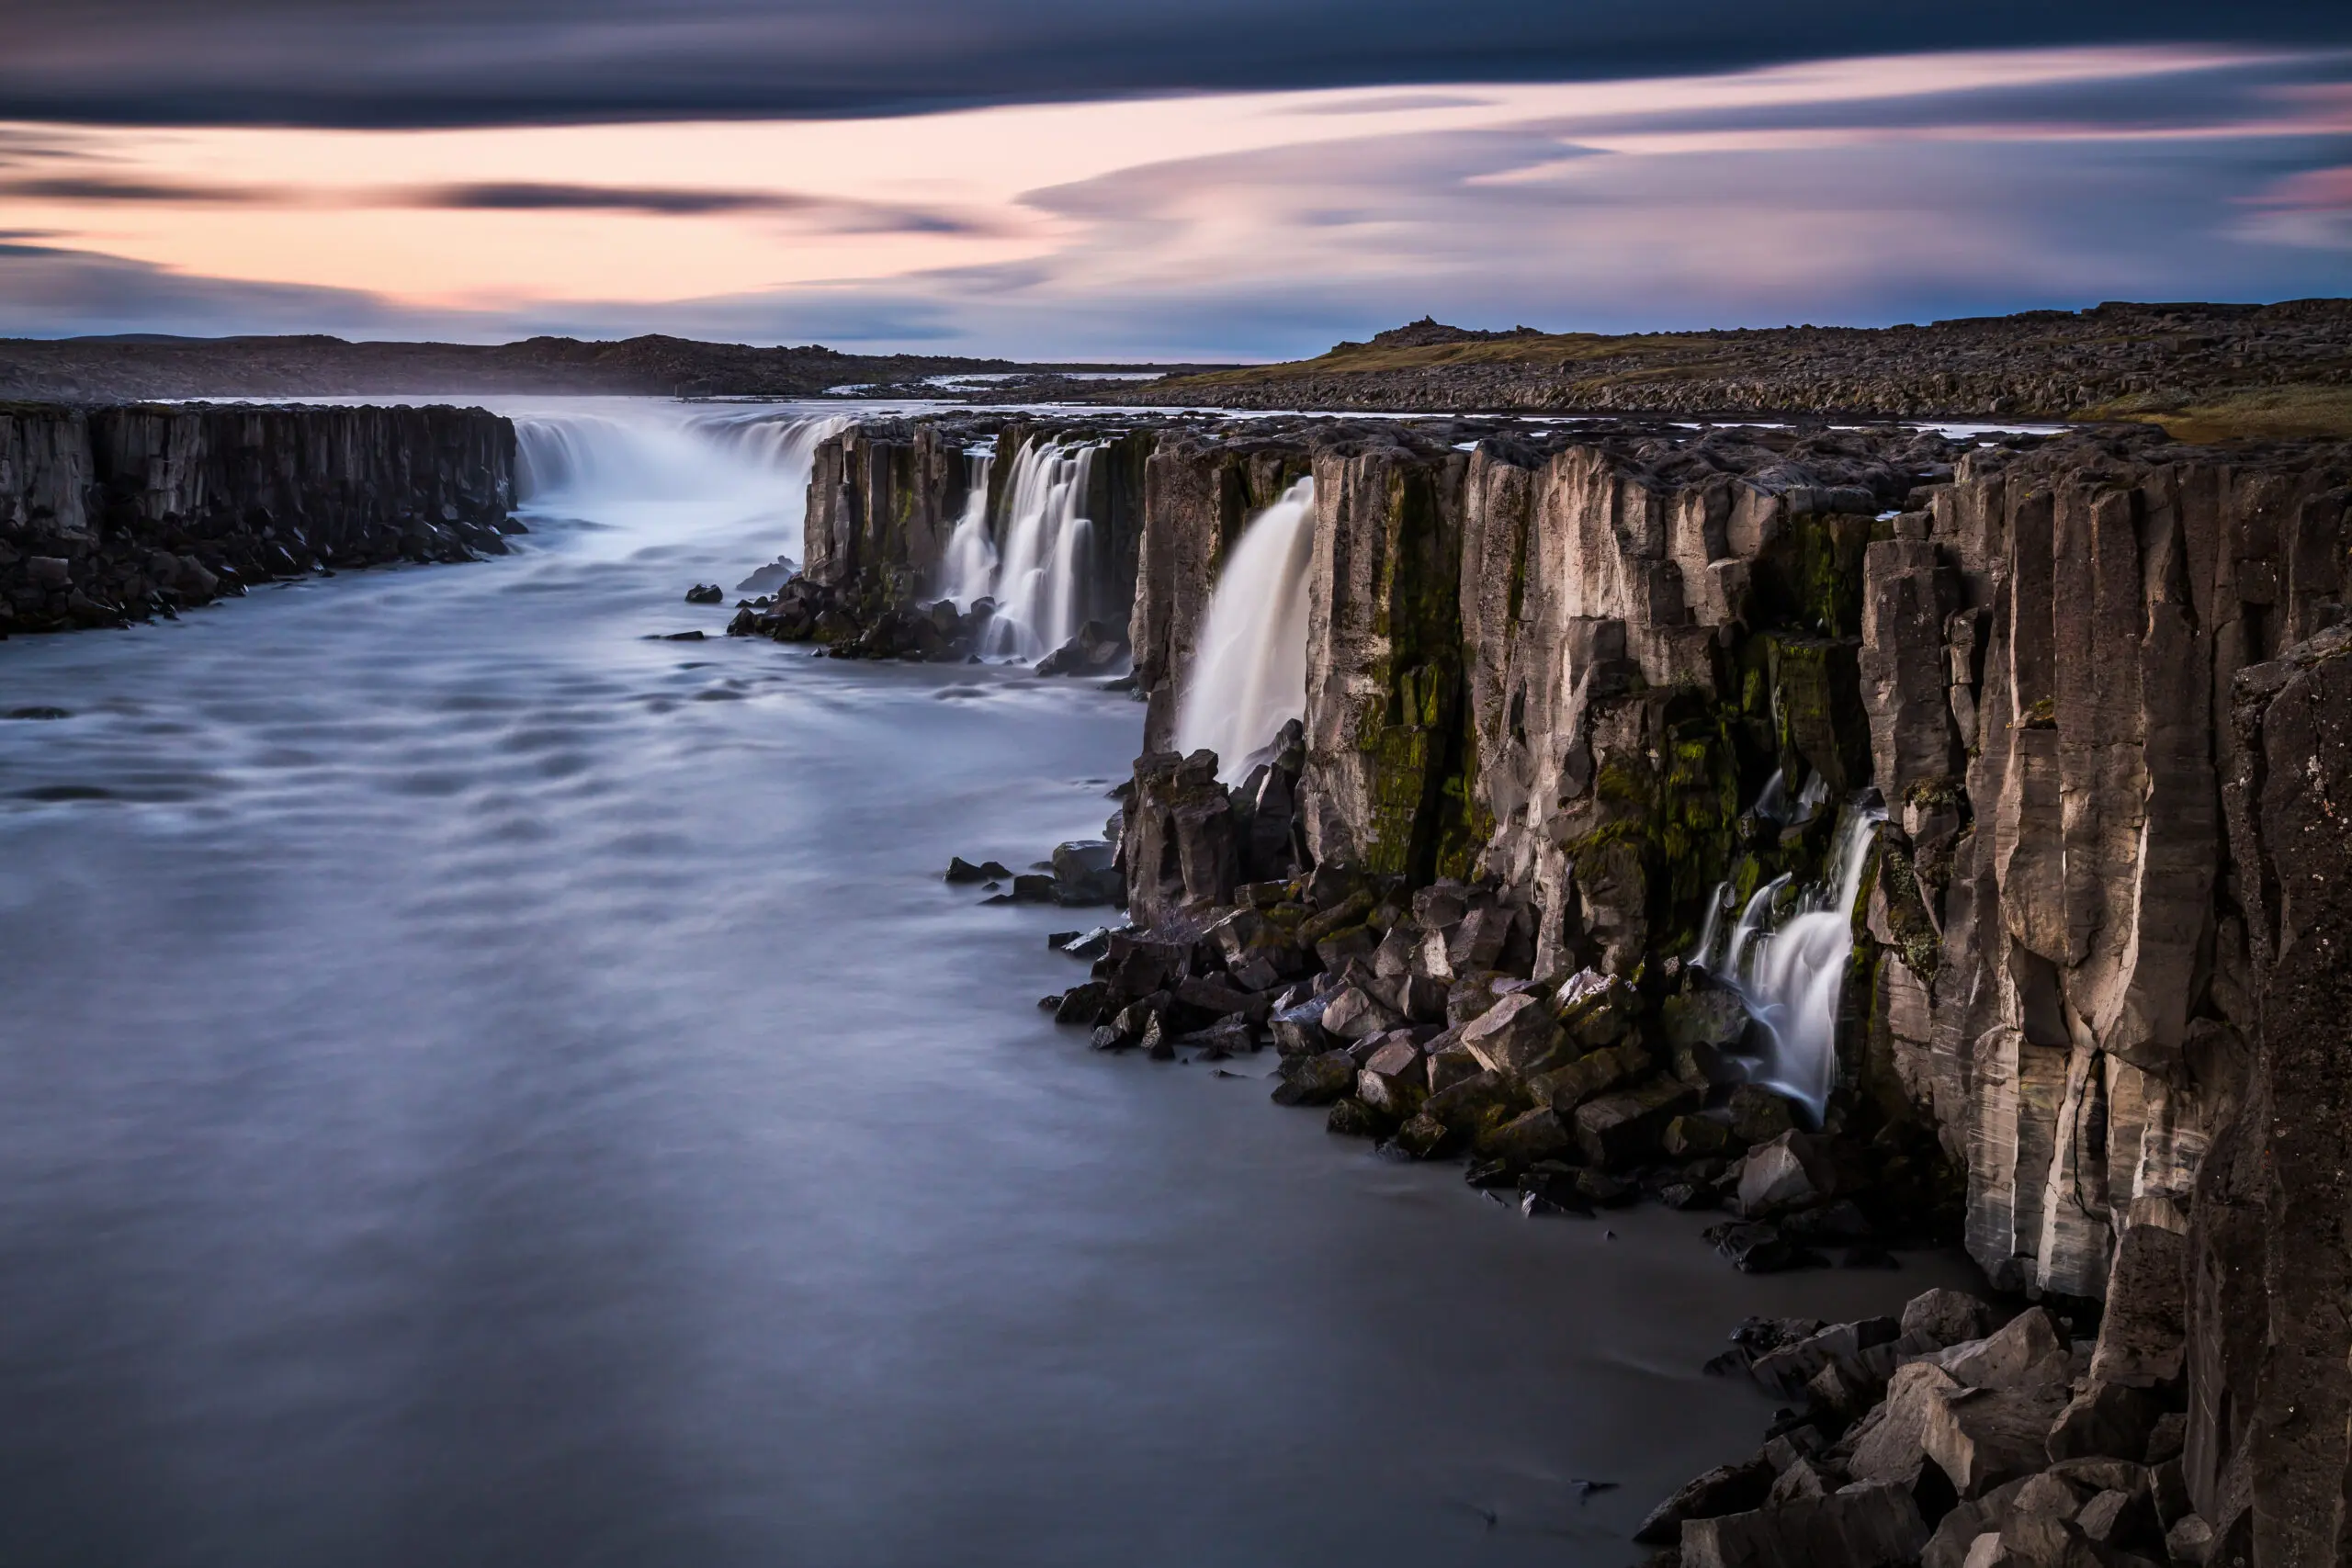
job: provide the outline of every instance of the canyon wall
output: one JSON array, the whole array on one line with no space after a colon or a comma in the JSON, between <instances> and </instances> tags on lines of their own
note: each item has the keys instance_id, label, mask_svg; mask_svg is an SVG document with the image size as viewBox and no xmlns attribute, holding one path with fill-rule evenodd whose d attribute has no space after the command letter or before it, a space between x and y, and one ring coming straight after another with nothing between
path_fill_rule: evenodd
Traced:
<instances>
[{"instance_id":1,"label":"canyon wall","mask_svg":"<svg viewBox=\"0 0 2352 1568\"><path fill-rule=\"evenodd\" d=\"M1310 859L1426 884L1486 881L1519 925L1537 983L1595 970L1660 999L1682 986L1712 908L1822 876L1840 803L1883 803L1853 920L1826 1130L1884 1146L1939 1150L1968 1249L1998 1288L2104 1307L2115 1337L2158 1348L2114 1379L2185 1392L2184 1483L2199 1516L2265 1562L2334 1561L2343 1529L2352 1384L2346 1190L2352 1112L2345 878L2352 870L2352 649L2344 619L2352 448L2328 443L2202 450L2130 432L1981 442L1904 431L1477 430L1435 422L1165 431L1145 468L1131 632L1149 753L1165 747L1215 578L1248 516L1311 468L1317 502L1296 825ZM1129 865L1131 913L1173 925L1239 902L1240 857L1193 852L1187 823L1222 809L1206 772L1148 754L1136 786L1148 848ZM1808 780L1825 808L1810 815L1761 807Z\"/></svg>"},{"instance_id":2,"label":"canyon wall","mask_svg":"<svg viewBox=\"0 0 2352 1568\"><path fill-rule=\"evenodd\" d=\"M503 551L514 498L514 434L509 422L478 410L424 408L128 407L89 410L0 405L0 633L108 625L207 601L271 578L399 560L444 561Z\"/></svg>"},{"instance_id":3,"label":"canyon wall","mask_svg":"<svg viewBox=\"0 0 2352 1568\"><path fill-rule=\"evenodd\" d=\"M1132 609L1146 507L1147 468L1157 433L1016 419L961 419L861 423L820 444L814 455L805 531L805 574L816 583L877 604L935 596L945 547L967 500L974 471L971 454L992 449L997 457L988 468L990 514L1001 518L1017 454L1031 444L1074 440L1096 446L1080 511L1093 524L1092 568L1083 587L1081 617L1125 623Z\"/></svg>"}]
</instances>

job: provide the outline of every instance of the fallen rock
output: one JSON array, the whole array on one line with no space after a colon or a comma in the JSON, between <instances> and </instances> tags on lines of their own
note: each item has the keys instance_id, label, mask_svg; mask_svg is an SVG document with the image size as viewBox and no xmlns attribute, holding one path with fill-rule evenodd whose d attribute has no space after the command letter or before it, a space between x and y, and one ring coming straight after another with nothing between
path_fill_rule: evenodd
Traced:
<instances>
[{"instance_id":1,"label":"fallen rock","mask_svg":"<svg viewBox=\"0 0 2352 1568\"><path fill-rule=\"evenodd\" d=\"M1472 1136L1508 1119L1519 1110L1519 1100L1508 1079L1489 1068L1430 1094L1419 1113L1434 1119L1460 1135Z\"/></svg>"},{"instance_id":2,"label":"fallen rock","mask_svg":"<svg viewBox=\"0 0 2352 1568\"><path fill-rule=\"evenodd\" d=\"M1532 994L1521 993L1503 998L1495 1006L1462 1028L1461 1043L1487 1069L1521 1077L1544 1069L1562 1049L1563 1032L1541 999Z\"/></svg>"},{"instance_id":3,"label":"fallen rock","mask_svg":"<svg viewBox=\"0 0 2352 1568\"><path fill-rule=\"evenodd\" d=\"M684 602L695 604L716 604L724 603L725 590L718 584L697 584L689 588L684 596Z\"/></svg>"},{"instance_id":4,"label":"fallen rock","mask_svg":"<svg viewBox=\"0 0 2352 1568\"><path fill-rule=\"evenodd\" d=\"M1555 1158L1567 1152L1574 1144L1568 1131L1555 1112L1545 1106L1526 1111L1476 1138L1478 1151L1517 1168Z\"/></svg>"},{"instance_id":5,"label":"fallen rock","mask_svg":"<svg viewBox=\"0 0 2352 1568\"><path fill-rule=\"evenodd\" d=\"M1648 1074L1653 1065L1648 1052L1636 1042L1586 1054L1562 1066L1530 1076L1529 1089L1564 1116L1571 1115L1579 1106L1611 1089Z\"/></svg>"},{"instance_id":6,"label":"fallen rock","mask_svg":"<svg viewBox=\"0 0 2352 1568\"><path fill-rule=\"evenodd\" d=\"M1573 1122L1576 1138L1587 1163L1605 1167L1633 1163L1657 1151L1664 1126L1679 1112L1694 1106L1699 1097L1691 1087L1661 1074L1632 1089L1608 1093L1576 1108Z\"/></svg>"},{"instance_id":7,"label":"fallen rock","mask_svg":"<svg viewBox=\"0 0 2352 1568\"><path fill-rule=\"evenodd\" d=\"M1917 1484L1928 1461L1925 1437L1930 1417L1946 1397L1963 1387L1932 1363L1916 1362L1894 1371L1885 1396L1852 1436L1849 1472L1855 1480L1896 1483L1907 1487Z\"/></svg>"},{"instance_id":8,"label":"fallen rock","mask_svg":"<svg viewBox=\"0 0 2352 1568\"><path fill-rule=\"evenodd\" d=\"M1756 1509L1763 1504L1776 1478L1769 1463L1760 1458L1714 1468L1687 1483L1655 1507L1635 1530L1634 1540L1643 1543L1662 1544L1680 1540L1684 1523Z\"/></svg>"},{"instance_id":9,"label":"fallen rock","mask_svg":"<svg viewBox=\"0 0 2352 1568\"><path fill-rule=\"evenodd\" d=\"M1736 1086L1731 1092L1726 1102L1733 1138L1748 1145L1764 1144L1792 1130L1795 1126L1789 1103L1784 1098L1760 1087L1751 1084Z\"/></svg>"},{"instance_id":10,"label":"fallen rock","mask_svg":"<svg viewBox=\"0 0 2352 1568\"><path fill-rule=\"evenodd\" d=\"M1961 1382L1973 1387L2000 1389L2056 1384L2063 1386L2070 1378L2069 1346L2046 1308L2030 1308L1988 1337L1958 1345L1936 1355L1936 1362Z\"/></svg>"},{"instance_id":11,"label":"fallen rock","mask_svg":"<svg viewBox=\"0 0 2352 1568\"><path fill-rule=\"evenodd\" d=\"M1345 1050L1334 1050L1313 1055L1297 1055L1284 1059L1282 1079L1271 1095L1277 1103L1291 1106L1325 1105L1342 1097L1352 1089L1358 1070L1353 1057Z\"/></svg>"},{"instance_id":12,"label":"fallen rock","mask_svg":"<svg viewBox=\"0 0 2352 1568\"><path fill-rule=\"evenodd\" d=\"M1860 1483L1815 1498L1798 1499L1772 1508L1688 1521L1681 1530L1681 1568L1887 1568L1917 1559L1928 1540L1928 1527L1908 1490L1883 1483Z\"/></svg>"},{"instance_id":13,"label":"fallen rock","mask_svg":"<svg viewBox=\"0 0 2352 1568\"><path fill-rule=\"evenodd\" d=\"M1442 1122L1423 1111L1409 1118L1400 1126L1394 1139L1396 1147L1414 1158L1425 1160L1441 1157L1459 1142L1456 1135Z\"/></svg>"},{"instance_id":14,"label":"fallen rock","mask_svg":"<svg viewBox=\"0 0 2352 1568\"><path fill-rule=\"evenodd\" d=\"M1922 1446L1962 1498L1978 1496L1998 1485L2045 1468L2049 1461L2045 1445L2050 1427L2066 1402L2066 1389L2062 1385L2000 1389L1978 1386L1930 1402Z\"/></svg>"},{"instance_id":15,"label":"fallen rock","mask_svg":"<svg viewBox=\"0 0 2352 1568\"><path fill-rule=\"evenodd\" d=\"M1357 1040L1393 1030L1404 1022L1403 1019L1360 987L1351 985L1340 987L1328 999L1319 1020L1324 1032L1340 1040Z\"/></svg>"},{"instance_id":16,"label":"fallen rock","mask_svg":"<svg viewBox=\"0 0 2352 1568\"><path fill-rule=\"evenodd\" d=\"M1934 1288L1915 1297L1905 1304L1900 1320L1903 1334L1921 1334L1943 1348L1989 1336L1994 1330L1991 1304L1965 1292L1946 1288Z\"/></svg>"},{"instance_id":17,"label":"fallen rock","mask_svg":"<svg viewBox=\"0 0 2352 1568\"><path fill-rule=\"evenodd\" d=\"M1269 1029L1278 1051L1285 1056L1314 1055L1331 1048L1331 1038L1322 1028L1320 1022L1326 1005L1326 998L1314 998L1273 1013L1269 1020Z\"/></svg>"},{"instance_id":18,"label":"fallen rock","mask_svg":"<svg viewBox=\"0 0 2352 1568\"><path fill-rule=\"evenodd\" d=\"M1749 1151L1741 1163L1737 1189L1737 1209L1744 1218L1761 1218L1821 1202L1831 1195L1834 1183L1826 1165L1807 1135L1792 1129Z\"/></svg>"},{"instance_id":19,"label":"fallen rock","mask_svg":"<svg viewBox=\"0 0 2352 1568\"><path fill-rule=\"evenodd\" d=\"M1334 1134L1369 1138L1377 1137L1387 1122L1360 1099L1351 1097L1340 1099L1333 1104L1327 1121L1327 1130Z\"/></svg>"}]
</instances>

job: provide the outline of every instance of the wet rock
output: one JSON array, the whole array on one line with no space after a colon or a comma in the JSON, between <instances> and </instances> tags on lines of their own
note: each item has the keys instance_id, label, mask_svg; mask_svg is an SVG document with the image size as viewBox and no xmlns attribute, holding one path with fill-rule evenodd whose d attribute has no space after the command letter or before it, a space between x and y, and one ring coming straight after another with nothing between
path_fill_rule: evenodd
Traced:
<instances>
[{"instance_id":1,"label":"wet rock","mask_svg":"<svg viewBox=\"0 0 2352 1568\"><path fill-rule=\"evenodd\" d=\"M1333 1104L1327 1121L1327 1131L1338 1135L1376 1139L1390 1122L1357 1098L1343 1098Z\"/></svg>"},{"instance_id":2,"label":"wet rock","mask_svg":"<svg viewBox=\"0 0 2352 1568\"><path fill-rule=\"evenodd\" d=\"M1333 1039L1320 1025L1329 998L1316 997L1274 1012L1269 1019L1269 1028L1276 1047L1285 1057L1316 1055L1330 1048Z\"/></svg>"},{"instance_id":3,"label":"wet rock","mask_svg":"<svg viewBox=\"0 0 2352 1568\"><path fill-rule=\"evenodd\" d=\"M1312 1106L1328 1104L1348 1094L1353 1086L1358 1068L1354 1060L1345 1050L1333 1050L1315 1055L1299 1055L1284 1058L1282 1080L1271 1095L1276 1103L1289 1106Z\"/></svg>"},{"instance_id":4,"label":"wet rock","mask_svg":"<svg viewBox=\"0 0 2352 1568\"><path fill-rule=\"evenodd\" d=\"M1048 874L1017 874L1012 878L1012 900L1020 903L1057 903L1056 879Z\"/></svg>"},{"instance_id":5,"label":"wet rock","mask_svg":"<svg viewBox=\"0 0 2352 1568\"><path fill-rule=\"evenodd\" d=\"M1849 1471L1855 1480L1896 1483L1909 1488L1917 1484L1928 1460L1925 1437L1931 1415L1963 1386L1931 1363L1916 1362L1895 1369L1883 1399L1851 1436Z\"/></svg>"},{"instance_id":6,"label":"wet rock","mask_svg":"<svg viewBox=\"0 0 2352 1568\"><path fill-rule=\"evenodd\" d=\"M1415 1114L1427 1096L1427 1072L1420 1047L1393 1035L1365 1062L1358 1076L1357 1095L1370 1107L1396 1122Z\"/></svg>"},{"instance_id":7,"label":"wet rock","mask_svg":"<svg viewBox=\"0 0 2352 1568\"><path fill-rule=\"evenodd\" d=\"M1070 840L1057 845L1051 855L1054 901L1067 906L1080 907L1116 903L1125 894L1125 879L1117 867L1115 848L1105 840Z\"/></svg>"},{"instance_id":8,"label":"wet rock","mask_svg":"<svg viewBox=\"0 0 2352 1568\"><path fill-rule=\"evenodd\" d=\"M1104 1015L1109 997L1108 987L1101 982L1090 981L1072 987L1062 995L1055 1010L1054 1018L1057 1024L1092 1025Z\"/></svg>"},{"instance_id":9,"label":"wet rock","mask_svg":"<svg viewBox=\"0 0 2352 1568\"><path fill-rule=\"evenodd\" d=\"M1680 1540L1684 1522L1753 1510L1763 1504L1776 1477L1768 1463L1760 1459L1714 1468L1690 1481L1652 1509L1634 1530L1634 1540L1650 1544L1662 1544Z\"/></svg>"},{"instance_id":10,"label":"wet rock","mask_svg":"<svg viewBox=\"0 0 2352 1568\"><path fill-rule=\"evenodd\" d=\"M1748 1273L1770 1273L1820 1264L1819 1257L1786 1239L1776 1225L1759 1223L1741 1223L1710 1229L1709 1236L1719 1252L1737 1269Z\"/></svg>"},{"instance_id":11,"label":"wet rock","mask_svg":"<svg viewBox=\"0 0 2352 1568\"><path fill-rule=\"evenodd\" d=\"M1766 1144L1794 1129L1794 1124L1788 1101L1781 1096L1755 1085L1743 1085L1734 1089L1726 1102L1731 1133L1736 1140L1746 1145Z\"/></svg>"},{"instance_id":12,"label":"wet rock","mask_svg":"<svg viewBox=\"0 0 2352 1568\"><path fill-rule=\"evenodd\" d=\"M1792 1130L1748 1152L1738 1168L1737 1207L1744 1218L1762 1218L1818 1203L1829 1197L1834 1184L1826 1164L1806 1134Z\"/></svg>"},{"instance_id":13,"label":"wet rock","mask_svg":"<svg viewBox=\"0 0 2352 1568\"><path fill-rule=\"evenodd\" d=\"M1681 1528L1682 1568L1887 1568L1915 1561L1929 1538L1927 1525L1909 1492L1895 1486L1864 1483L1817 1497L1794 1500L1777 1507L1690 1521Z\"/></svg>"},{"instance_id":14,"label":"wet rock","mask_svg":"<svg viewBox=\"0 0 2352 1568\"><path fill-rule=\"evenodd\" d=\"M1396 1146L1414 1158L1425 1160L1442 1157L1459 1143L1458 1135L1442 1122L1422 1111L1409 1118L1399 1128L1394 1139Z\"/></svg>"},{"instance_id":15,"label":"wet rock","mask_svg":"<svg viewBox=\"0 0 2352 1568\"><path fill-rule=\"evenodd\" d=\"M1506 1162L1513 1169L1555 1158L1569 1151L1573 1145L1571 1135L1555 1112L1547 1106L1527 1111L1480 1136L1476 1143L1481 1152Z\"/></svg>"},{"instance_id":16,"label":"wet rock","mask_svg":"<svg viewBox=\"0 0 2352 1568\"><path fill-rule=\"evenodd\" d=\"M1529 1077L1529 1091L1544 1100L1565 1116L1573 1113L1577 1107L1609 1090L1647 1075L1654 1066L1647 1051L1637 1043L1630 1043L1581 1055L1563 1066Z\"/></svg>"},{"instance_id":17,"label":"wet rock","mask_svg":"<svg viewBox=\"0 0 2352 1568\"><path fill-rule=\"evenodd\" d=\"M1721 1122L1702 1115L1685 1114L1674 1118L1667 1125L1661 1138L1661 1146L1668 1155L1678 1159L1687 1159L1714 1153L1724 1148L1728 1141L1728 1133Z\"/></svg>"},{"instance_id":18,"label":"wet rock","mask_svg":"<svg viewBox=\"0 0 2352 1568\"><path fill-rule=\"evenodd\" d=\"M1519 1097L1508 1079L1488 1068L1430 1094L1419 1112L1464 1137L1471 1137L1512 1117L1521 1108Z\"/></svg>"},{"instance_id":19,"label":"wet rock","mask_svg":"<svg viewBox=\"0 0 2352 1568\"><path fill-rule=\"evenodd\" d=\"M1449 1089L1487 1070L1470 1052L1456 1042L1436 1043L1426 1052L1425 1064L1429 1089L1431 1093Z\"/></svg>"},{"instance_id":20,"label":"wet rock","mask_svg":"<svg viewBox=\"0 0 2352 1568\"><path fill-rule=\"evenodd\" d=\"M1627 1165L1654 1154L1664 1127L1675 1115L1694 1104L1698 1096L1690 1087L1661 1075L1628 1089L1607 1093L1575 1109L1572 1129L1587 1163L1603 1167Z\"/></svg>"},{"instance_id":21,"label":"wet rock","mask_svg":"<svg viewBox=\"0 0 2352 1568\"><path fill-rule=\"evenodd\" d=\"M724 602L726 596L723 588L716 584L697 584L689 588L684 596L684 601L689 604L718 604Z\"/></svg>"}]
</instances>

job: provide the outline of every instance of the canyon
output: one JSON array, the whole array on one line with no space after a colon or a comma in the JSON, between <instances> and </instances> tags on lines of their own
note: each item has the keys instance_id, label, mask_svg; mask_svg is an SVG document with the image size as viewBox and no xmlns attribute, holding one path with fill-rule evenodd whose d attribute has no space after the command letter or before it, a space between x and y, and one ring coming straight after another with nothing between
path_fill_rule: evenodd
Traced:
<instances>
[{"instance_id":1,"label":"canyon","mask_svg":"<svg viewBox=\"0 0 2352 1568\"><path fill-rule=\"evenodd\" d=\"M2171 1400L2186 1421L2177 1472L2203 1561L2326 1562L2341 1549L2351 1344L2333 1297L2352 1262L2339 1218L2347 1107L2341 1063L2348 656L2344 604L2351 447L2318 441L2199 448L2120 426L2049 436L1592 423L1506 425L1430 417L1390 421L1129 421L1009 425L995 468L1023 441L1100 444L1094 524L1114 577L1090 590L1092 614L1126 616L1147 736L1118 831L1135 937L1114 937L1086 1005L1100 1043L1164 1040L1216 1013L1257 1025L1188 1038L1213 1052L1264 1025L1317 1032L1285 1080L1350 1129L1414 1137L1413 1108L1482 1011L1555 1010L1561 1028L1585 1030L1600 998L1639 1021L1584 1039L1647 1042L1656 1107L1689 1109L1733 1077L1669 1046L1720 981L1700 963L1725 910L1830 884L1834 818L1869 843L1844 920L1822 1134L1939 1167L1970 1255L1996 1289L2040 1298L2153 1347L2132 1371L2098 1362L2076 1396ZM1169 752L1219 578L1249 524L1306 478L1314 502L1298 724L1236 785L1231 759ZM921 595L980 470L962 458L982 433L964 416L846 432L818 454L808 575L848 604ZM1520 1167L1508 1129L1600 1103L1509 1066L1493 1025L1476 1056L1498 1088L1466 1129L1477 1152ZM1262 985L1317 966L1332 976L1303 1014L1297 987L1253 1004L1248 964ZM1465 918L1498 994L1463 1000ZM1805 784L1820 809L1767 807Z\"/></svg>"}]
</instances>

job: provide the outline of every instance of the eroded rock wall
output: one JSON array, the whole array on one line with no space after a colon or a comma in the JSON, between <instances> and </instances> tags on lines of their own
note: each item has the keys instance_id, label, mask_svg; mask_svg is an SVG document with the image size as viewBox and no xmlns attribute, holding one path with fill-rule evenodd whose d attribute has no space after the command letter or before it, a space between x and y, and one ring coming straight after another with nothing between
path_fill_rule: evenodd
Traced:
<instances>
[{"instance_id":1,"label":"eroded rock wall","mask_svg":"<svg viewBox=\"0 0 2352 1568\"><path fill-rule=\"evenodd\" d=\"M509 422L479 410L429 408L129 407L89 411L18 406L0 409L0 632L108 625L238 592L245 584L326 567L340 569L401 560L456 560L503 550L514 497L514 434Z\"/></svg>"}]
</instances>

